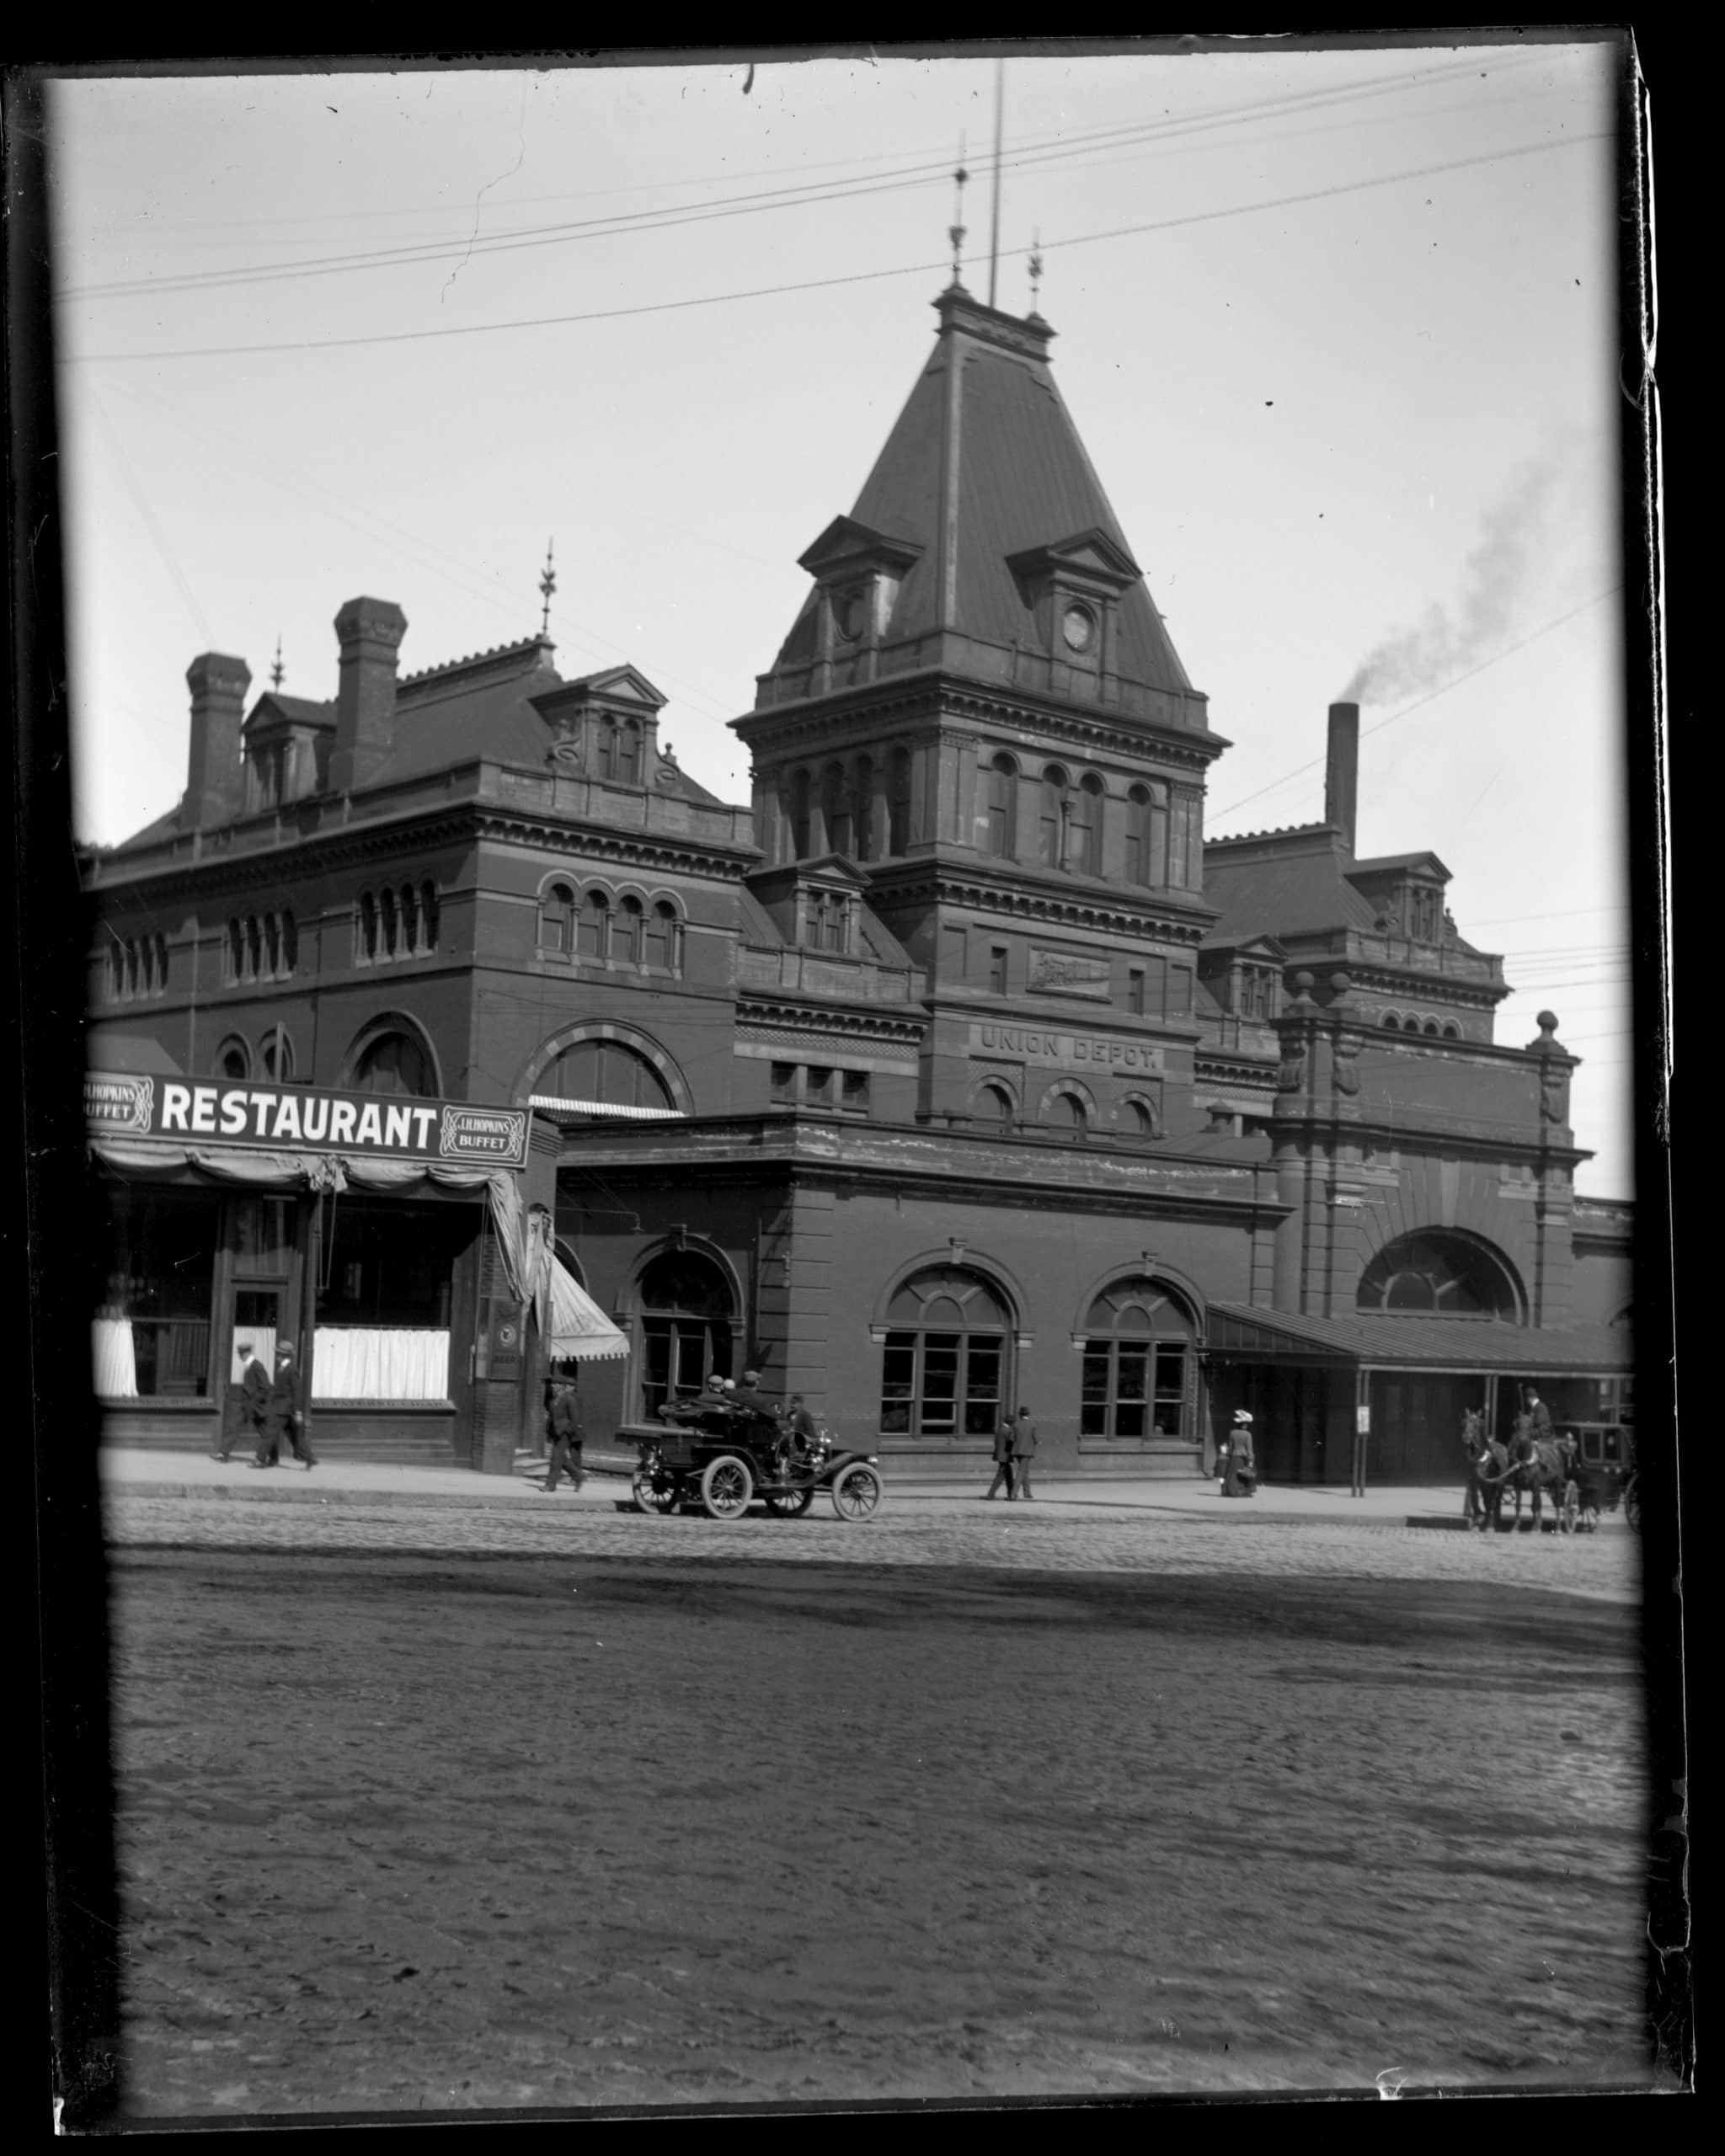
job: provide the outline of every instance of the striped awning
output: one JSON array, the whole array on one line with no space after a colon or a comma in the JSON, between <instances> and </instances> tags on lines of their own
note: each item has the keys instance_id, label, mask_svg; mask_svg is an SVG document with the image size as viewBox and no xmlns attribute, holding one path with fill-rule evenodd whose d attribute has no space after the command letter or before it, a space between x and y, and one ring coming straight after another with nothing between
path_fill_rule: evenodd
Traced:
<instances>
[{"instance_id":1,"label":"striped awning","mask_svg":"<svg viewBox=\"0 0 1725 2156\"><path fill-rule=\"evenodd\" d=\"M603 1313L558 1258L553 1255L547 1353L552 1359L616 1359L626 1357L630 1350L628 1339Z\"/></svg>"},{"instance_id":2,"label":"striped awning","mask_svg":"<svg viewBox=\"0 0 1725 2156\"><path fill-rule=\"evenodd\" d=\"M575 1113L599 1118L644 1120L681 1119L681 1112L676 1109L623 1105L537 1095L529 1097L529 1107L554 1113Z\"/></svg>"}]
</instances>

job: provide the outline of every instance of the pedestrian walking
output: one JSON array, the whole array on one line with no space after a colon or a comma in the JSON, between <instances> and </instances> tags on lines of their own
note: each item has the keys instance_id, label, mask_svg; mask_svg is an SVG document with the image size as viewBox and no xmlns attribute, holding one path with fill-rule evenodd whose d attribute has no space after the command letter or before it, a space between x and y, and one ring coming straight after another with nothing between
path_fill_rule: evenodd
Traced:
<instances>
[{"instance_id":1,"label":"pedestrian walking","mask_svg":"<svg viewBox=\"0 0 1725 2156\"><path fill-rule=\"evenodd\" d=\"M567 1471L573 1490L579 1493L584 1477L582 1454L585 1432L579 1417L577 1392L573 1382L559 1383L553 1396L549 1419L552 1444L547 1477L543 1487L545 1495L555 1493L560 1476Z\"/></svg>"},{"instance_id":2,"label":"pedestrian walking","mask_svg":"<svg viewBox=\"0 0 1725 2156\"><path fill-rule=\"evenodd\" d=\"M296 1365L292 1348L284 1342L276 1348L275 1374L267 1396L259 1453L252 1465L263 1469L279 1465L283 1434L286 1435L295 1457L308 1472L318 1463L307 1435L303 1380Z\"/></svg>"},{"instance_id":3,"label":"pedestrian walking","mask_svg":"<svg viewBox=\"0 0 1725 2156\"><path fill-rule=\"evenodd\" d=\"M788 1433L791 1446L807 1456L818 1450L820 1442L820 1425L807 1406L804 1396L798 1393L792 1395L788 1405Z\"/></svg>"},{"instance_id":4,"label":"pedestrian walking","mask_svg":"<svg viewBox=\"0 0 1725 2156\"><path fill-rule=\"evenodd\" d=\"M1252 1417L1244 1409L1235 1412L1232 1428L1226 1441L1226 1463L1220 1494L1225 1497L1244 1497L1254 1495L1256 1481L1252 1430Z\"/></svg>"},{"instance_id":5,"label":"pedestrian walking","mask_svg":"<svg viewBox=\"0 0 1725 2156\"><path fill-rule=\"evenodd\" d=\"M252 1342L241 1342L238 1350L243 1368L235 1426L224 1431L220 1451L211 1456L226 1464L230 1459L233 1446L242 1430L247 1433L254 1454L260 1450L271 1378L257 1357Z\"/></svg>"},{"instance_id":6,"label":"pedestrian walking","mask_svg":"<svg viewBox=\"0 0 1725 2156\"><path fill-rule=\"evenodd\" d=\"M994 1500L1004 1483L1006 1497L1010 1501L1014 1492L1015 1481L1012 1463L1012 1423L1009 1418L1002 1417L996 1431L993 1445L993 1458L996 1463L996 1473L985 1496L985 1501Z\"/></svg>"},{"instance_id":7,"label":"pedestrian walking","mask_svg":"<svg viewBox=\"0 0 1725 2156\"><path fill-rule=\"evenodd\" d=\"M1009 1492L1009 1500L1021 1497L1028 1502L1033 1497L1031 1484L1031 1463L1036 1451L1038 1438L1037 1428L1028 1406L1021 1406L1012 1430L1011 1452L1012 1468L1017 1487Z\"/></svg>"}]
</instances>

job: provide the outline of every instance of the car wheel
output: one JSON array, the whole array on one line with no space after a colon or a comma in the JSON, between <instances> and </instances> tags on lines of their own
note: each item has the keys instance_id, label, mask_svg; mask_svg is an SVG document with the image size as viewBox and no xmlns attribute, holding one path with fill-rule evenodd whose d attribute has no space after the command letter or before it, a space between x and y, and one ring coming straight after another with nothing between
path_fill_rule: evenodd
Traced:
<instances>
[{"instance_id":1,"label":"car wheel","mask_svg":"<svg viewBox=\"0 0 1725 2156\"><path fill-rule=\"evenodd\" d=\"M754 1493L753 1477L747 1462L735 1454L721 1454L708 1463L701 1477L701 1496L708 1514L716 1519L728 1522L742 1518L746 1512Z\"/></svg>"},{"instance_id":2,"label":"car wheel","mask_svg":"<svg viewBox=\"0 0 1725 2156\"><path fill-rule=\"evenodd\" d=\"M869 1518L878 1508L884 1490L881 1479L876 1469L863 1464L854 1464L843 1469L830 1485L834 1510L841 1519L855 1522Z\"/></svg>"}]
</instances>

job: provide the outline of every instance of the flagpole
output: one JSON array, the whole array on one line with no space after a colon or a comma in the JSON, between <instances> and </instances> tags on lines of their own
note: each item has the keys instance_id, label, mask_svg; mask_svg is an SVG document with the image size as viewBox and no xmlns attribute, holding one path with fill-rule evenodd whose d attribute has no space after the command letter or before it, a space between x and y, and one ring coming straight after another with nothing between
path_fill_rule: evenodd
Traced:
<instances>
[{"instance_id":1,"label":"flagpole","mask_svg":"<svg viewBox=\"0 0 1725 2156\"><path fill-rule=\"evenodd\" d=\"M996 307L999 230L1004 79L1004 59L1003 56L997 60L995 136L988 304L991 309Z\"/></svg>"}]
</instances>

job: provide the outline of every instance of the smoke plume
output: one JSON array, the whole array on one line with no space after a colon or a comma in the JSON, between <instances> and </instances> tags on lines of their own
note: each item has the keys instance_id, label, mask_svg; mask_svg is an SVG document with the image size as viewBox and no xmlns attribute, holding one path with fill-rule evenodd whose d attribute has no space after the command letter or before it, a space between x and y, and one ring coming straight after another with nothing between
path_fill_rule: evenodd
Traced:
<instances>
[{"instance_id":1,"label":"smoke plume","mask_svg":"<svg viewBox=\"0 0 1725 2156\"><path fill-rule=\"evenodd\" d=\"M1558 557L1573 568L1577 538L1585 542L1598 515L1598 504L1583 498L1584 482L1591 482L1597 467L1588 453L1594 445L1567 438L1528 461L1482 518L1482 535L1466 558L1461 594L1452 607L1434 603L1420 623L1395 631L1378 643L1356 667L1339 701L1379 705L1437 688L1495 655L1531 625L1531 608L1539 592L1549 590Z\"/></svg>"}]
</instances>

